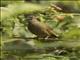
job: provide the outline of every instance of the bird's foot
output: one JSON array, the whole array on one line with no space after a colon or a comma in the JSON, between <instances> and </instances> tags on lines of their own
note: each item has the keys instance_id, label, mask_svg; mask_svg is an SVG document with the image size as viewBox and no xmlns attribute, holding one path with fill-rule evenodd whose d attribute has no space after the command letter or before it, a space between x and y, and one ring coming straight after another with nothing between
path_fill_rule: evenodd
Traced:
<instances>
[{"instance_id":1,"label":"bird's foot","mask_svg":"<svg viewBox=\"0 0 80 60\"><path fill-rule=\"evenodd\" d=\"M48 36L43 39L48 40L49 36Z\"/></svg>"}]
</instances>

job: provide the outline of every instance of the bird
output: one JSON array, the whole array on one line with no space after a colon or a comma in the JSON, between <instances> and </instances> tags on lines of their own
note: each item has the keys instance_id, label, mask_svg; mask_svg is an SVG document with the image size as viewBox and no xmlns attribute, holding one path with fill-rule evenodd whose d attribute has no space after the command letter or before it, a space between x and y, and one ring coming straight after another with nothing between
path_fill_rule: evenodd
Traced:
<instances>
[{"instance_id":1,"label":"bird","mask_svg":"<svg viewBox=\"0 0 80 60\"><path fill-rule=\"evenodd\" d=\"M32 16L30 16L28 20L28 30L32 33L36 35L37 37L42 38L57 38L58 36L54 31L53 33L53 29L45 23L44 22L40 22L37 18L38 17Z\"/></svg>"}]
</instances>

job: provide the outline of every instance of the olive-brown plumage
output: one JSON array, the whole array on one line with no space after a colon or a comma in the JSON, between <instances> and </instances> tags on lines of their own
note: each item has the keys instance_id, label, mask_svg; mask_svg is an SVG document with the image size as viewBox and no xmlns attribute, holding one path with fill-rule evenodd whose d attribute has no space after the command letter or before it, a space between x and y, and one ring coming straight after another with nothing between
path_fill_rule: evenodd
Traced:
<instances>
[{"instance_id":1,"label":"olive-brown plumage","mask_svg":"<svg viewBox=\"0 0 80 60\"><path fill-rule=\"evenodd\" d=\"M33 17L29 17L31 18L28 22L28 27L29 31L36 35L38 36L36 37L43 38L50 37L51 38L58 37L48 25L42 22L38 21L36 17L35 16L31 16Z\"/></svg>"}]
</instances>

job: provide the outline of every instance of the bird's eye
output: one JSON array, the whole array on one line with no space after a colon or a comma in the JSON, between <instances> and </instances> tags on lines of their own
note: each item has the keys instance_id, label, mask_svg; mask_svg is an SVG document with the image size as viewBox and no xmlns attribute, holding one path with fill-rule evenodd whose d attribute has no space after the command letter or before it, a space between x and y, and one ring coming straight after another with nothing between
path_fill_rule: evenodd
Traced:
<instances>
[{"instance_id":1,"label":"bird's eye","mask_svg":"<svg viewBox=\"0 0 80 60\"><path fill-rule=\"evenodd\" d=\"M42 21L38 18L37 19L38 21Z\"/></svg>"}]
</instances>

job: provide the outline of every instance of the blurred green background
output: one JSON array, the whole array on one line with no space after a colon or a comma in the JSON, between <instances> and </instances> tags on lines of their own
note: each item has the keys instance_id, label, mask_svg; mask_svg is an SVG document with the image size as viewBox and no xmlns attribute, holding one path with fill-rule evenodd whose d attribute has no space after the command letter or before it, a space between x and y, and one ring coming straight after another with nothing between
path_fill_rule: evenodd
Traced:
<instances>
[{"instance_id":1,"label":"blurred green background","mask_svg":"<svg viewBox=\"0 0 80 60\"><path fill-rule=\"evenodd\" d=\"M1 0L0 7L0 36L1 40L0 47L1 54L0 59L3 60L80 60L80 1L76 0L77 1L70 0L72 1L66 0L45 0L47 1L39 0ZM48 42L43 40L33 39L26 39L30 37L35 37L35 35L30 32L27 27L27 21L24 16L25 14L30 15L28 14L32 14L40 19L40 21L46 23L51 27L52 27L57 34L61 36L62 37L57 40L59 41L50 41ZM61 10L57 9L59 8L63 9Z\"/></svg>"}]
</instances>

